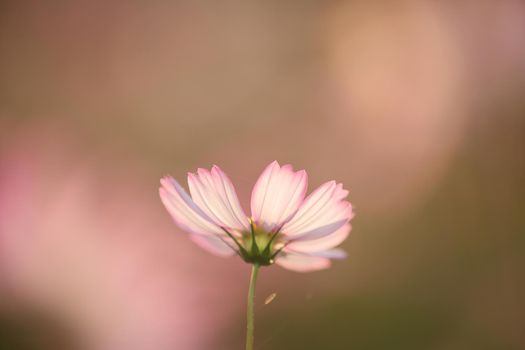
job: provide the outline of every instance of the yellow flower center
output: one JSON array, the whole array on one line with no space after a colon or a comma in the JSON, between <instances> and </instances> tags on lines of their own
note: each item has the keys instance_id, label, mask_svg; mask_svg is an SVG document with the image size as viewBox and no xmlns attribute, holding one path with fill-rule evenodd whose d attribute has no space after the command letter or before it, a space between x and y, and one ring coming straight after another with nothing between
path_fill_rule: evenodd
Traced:
<instances>
[{"instance_id":1,"label":"yellow flower center","mask_svg":"<svg viewBox=\"0 0 525 350\"><path fill-rule=\"evenodd\" d=\"M275 251L276 237L279 233L272 232L268 232L252 224L252 232L243 232L242 243L244 250L241 250L241 256L246 262L263 266L267 266L273 264L275 255Z\"/></svg>"}]
</instances>

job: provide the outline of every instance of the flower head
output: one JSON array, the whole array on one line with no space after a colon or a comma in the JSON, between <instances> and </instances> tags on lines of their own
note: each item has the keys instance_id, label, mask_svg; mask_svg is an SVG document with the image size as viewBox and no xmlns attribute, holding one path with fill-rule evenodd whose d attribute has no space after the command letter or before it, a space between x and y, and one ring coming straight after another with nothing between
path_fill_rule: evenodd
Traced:
<instances>
[{"instance_id":1,"label":"flower head","mask_svg":"<svg viewBox=\"0 0 525 350\"><path fill-rule=\"evenodd\" d=\"M288 269L299 271L309 271L329 268L331 259L340 259L346 257L346 252L336 247L345 240L351 229L349 222L353 215L351 204L345 199L349 193L334 181L326 182L305 198L307 187L307 173L303 170L295 172L290 164L281 166L275 160L262 172L253 189L251 200L251 217L247 216L241 207L233 185L225 173L217 166L213 166L211 170L198 169L196 173L188 173L188 183L191 197L176 180L168 176L161 179L160 196L163 203L179 227L191 234L190 238L206 250L219 255L226 256L237 254L247 262L264 266L276 263Z\"/></svg>"}]
</instances>

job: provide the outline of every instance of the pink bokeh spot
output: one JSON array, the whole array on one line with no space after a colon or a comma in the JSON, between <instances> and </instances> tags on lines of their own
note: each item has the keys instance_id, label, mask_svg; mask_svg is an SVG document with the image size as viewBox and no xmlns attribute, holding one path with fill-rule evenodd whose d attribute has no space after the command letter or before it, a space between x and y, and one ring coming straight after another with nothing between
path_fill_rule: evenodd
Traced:
<instances>
[{"instance_id":1,"label":"pink bokeh spot","mask_svg":"<svg viewBox=\"0 0 525 350\"><path fill-rule=\"evenodd\" d=\"M171 224L159 214L157 200L146 180L134 175L136 171L115 159L105 162L84 153L57 133L37 127L14 132L8 140L1 140L0 165L0 275L1 306L20 307L44 314L68 328L79 348L90 350L209 349L237 312L234 296L241 292L231 283L238 272L234 267L218 274L220 267L208 263L182 236L173 234ZM211 236L207 242L198 242L211 248L215 242Z\"/></svg>"}]
</instances>

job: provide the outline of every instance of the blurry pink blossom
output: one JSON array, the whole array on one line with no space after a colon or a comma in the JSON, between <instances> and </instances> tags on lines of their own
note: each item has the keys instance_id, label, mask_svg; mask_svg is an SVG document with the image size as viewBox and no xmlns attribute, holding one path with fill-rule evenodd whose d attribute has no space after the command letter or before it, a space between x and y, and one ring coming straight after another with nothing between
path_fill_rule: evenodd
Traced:
<instances>
[{"instance_id":1,"label":"blurry pink blossom","mask_svg":"<svg viewBox=\"0 0 525 350\"><path fill-rule=\"evenodd\" d=\"M329 107L336 125L328 142L322 142L315 152L325 154L333 149L345 149L345 165L351 174L353 182L360 183L353 194L368 213L373 210L388 215L412 208L429 195L445 174L464 135L469 111L468 80L464 50L460 39L440 3L428 1L402 1L393 6L379 6L374 2L343 2L335 4L326 18L327 59L333 91L333 103ZM321 162L331 162L331 157L323 157Z\"/></svg>"},{"instance_id":2,"label":"blurry pink blossom","mask_svg":"<svg viewBox=\"0 0 525 350\"><path fill-rule=\"evenodd\" d=\"M62 322L65 329L70 329L80 348L101 350L183 349L209 349L212 341L228 324L236 309L227 302L235 291L234 283L222 283L235 273L235 268L220 273L200 258L186 241L168 231L164 225L169 223L156 216L158 206L153 190L142 186L134 171L117 162L91 162L59 134L35 129L18 133L3 142L0 160L0 289L3 303L15 301L20 305L34 309Z\"/></svg>"},{"instance_id":3,"label":"blurry pink blossom","mask_svg":"<svg viewBox=\"0 0 525 350\"><path fill-rule=\"evenodd\" d=\"M236 253L249 263L265 266L276 263L288 269L303 272L328 268L331 263L330 259L339 259L347 256L344 251L335 247L344 241L348 235L351 227L349 222L353 215L351 204L344 199L349 193L334 181L325 182L305 199L308 180L305 170L294 172L291 165L280 166L275 160L263 172L254 186L251 199L251 218L247 217L240 204L234 187L227 175L218 166L213 166L212 170L198 169L197 174L189 173L188 180L191 198L173 177L164 177L161 181L160 196L164 204L178 226L191 233L191 239L205 249L218 255L229 256Z\"/></svg>"}]
</instances>

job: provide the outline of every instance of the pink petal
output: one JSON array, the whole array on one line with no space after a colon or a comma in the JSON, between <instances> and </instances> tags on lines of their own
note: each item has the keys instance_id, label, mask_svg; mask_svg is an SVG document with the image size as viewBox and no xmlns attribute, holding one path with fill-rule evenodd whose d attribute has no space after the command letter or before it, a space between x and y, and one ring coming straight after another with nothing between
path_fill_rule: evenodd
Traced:
<instances>
[{"instance_id":1,"label":"pink petal","mask_svg":"<svg viewBox=\"0 0 525 350\"><path fill-rule=\"evenodd\" d=\"M295 241L289 244L288 247L290 249L299 252L309 253L327 250L335 247L342 243L348 236L351 230L351 226L350 223L346 223L341 227L334 232L328 235L321 238L311 240L299 241Z\"/></svg>"},{"instance_id":2,"label":"pink petal","mask_svg":"<svg viewBox=\"0 0 525 350\"><path fill-rule=\"evenodd\" d=\"M331 234L343 227L352 218L352 208L350 203L344 200L348 192L342 188L342 184L336 184L333 180L322 185L306 198L292 219L283 226L282 231L287 238L295 240L309 240L321 238Z\"/></svg>"},{"instance_id":3,"label":"pink petal","mask_svg":"<svg viewBox=\"0 0 525 350\"><path fill-rule=\"evenodd\" d=\"M191 234L189 238L202 248L207 251L211 253L216 255L225 257L235 255L234 244L230 239L228 244L220 238L216 236L207 236ZM226 236L224 240L228 239Z\"/></svg>"},{"instance_id":4,"label":"pink petal","mask_svg":"<svg viewBox=\"0 0 525 350\"><path fill-rule=\"evenodd\" d=\"M341 220L337 221L321 226L315 228L309 231L303 232L293 237L286 237L291 241L295 242L316 240L324 237L333 233L339 229L343 226L348 222L345 218Z\"/></svg>"},{"instance_id":5,"label":"pink petal","mask_svg":"<svg viewBox=\"0 0 525 350\"><path fill-rule=\"evenodd\" d=\"M281 166L275 161L268 165L257 181L252 192L251 205L252 215L255 222L263 226L266 230L270 231L280 226L291 218L297 210L304 198L307 187L307 175L304 169L295 173L290 165Z\"/></svg>"},{"instance_id":6,"label":"pink petal","mask_svg":"<svg viewBox=\"0 0 525 350\"><path fill-rule=\"evenodd\" d=\"M184 230L192 233L204 235L224 234L221 228L214 223L192 200L183 188L179 185L177 181L171 177L165 177L161 179L161 185L159 192L162 202L178 226Z\"/></svg>"},{"instance_id":7,"label":"pink petal","mask_svg":"<svg viewBox=\"0 0 525 350\"><path fill-rule=\"evenodd\" d=\"M241 231L245 230L249 230L249 222L247 217L241 207L236 193L232 183L225 173L217 166L214 165L211 172L205 169L198 169L197 174L188 173L188 181L190 192L195 203L218 225L224 227Z\"/></svg>"},{"instance_id":8,"label":"pink petal","mask_svg":"<svg viewBox=\"0 0 525 350\"><path fill-rule=\"evenodd\" d=\"M330 267L331 263L330 259L322 257L311 256L299 254L291 253L283 253L278 256L275 263L287 269L299 272L308 272L326 269Z\"/></svg>"},{"instance_id":9,"label":"pink petal","mask_svg":"<svg viewBox=\"0 0 525 350\"><path fill-rule=\"evenodd\" d=\"M287 248L285 251L290 254L298 254L313 257L319 257L331 259L335 259L339 260L347 258L347 253L342 249L338 248L320 251L305 253L292 250Z\"/></svg>"},{"instance_id":10,"label":"pink petal","mask_svg":"<svg viewBox=\"0 0 525 350\"><path fill-rule=\"evenodd\" d=\"M347 258L347 254L344 250L339 248L334 248L336 249L333 249L322 251L317 252L309 254L309 255L318 257L322 257L332 259L338 259L338 260Z\"/></svg>"}]
</instances>

